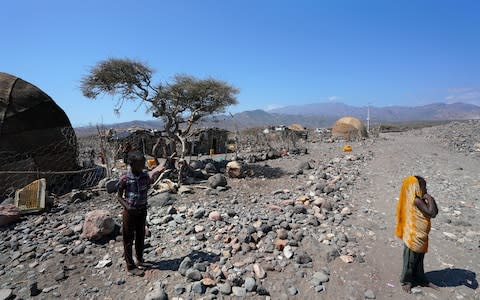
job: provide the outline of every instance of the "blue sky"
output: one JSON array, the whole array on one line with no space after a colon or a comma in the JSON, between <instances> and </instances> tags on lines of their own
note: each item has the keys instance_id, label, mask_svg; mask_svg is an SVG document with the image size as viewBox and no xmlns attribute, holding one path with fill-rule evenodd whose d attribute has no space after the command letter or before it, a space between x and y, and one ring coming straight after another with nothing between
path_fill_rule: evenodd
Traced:
<instances>
[{"instance_id":1,"label":"blue sky","mask_svg":"<svg viewBox=\"0 0 480 300\"><path fill-rule=\"evenodd\" d=\"M2 3L0 62L0 70L17 76L38 86L53 98L65 111L75 126L126 121L153 119L141 108L133 113L137 105L126 105L118 118L113 112L115 100L108 96L94 101L84 98L79 89L79 81L95 63L110 57L135 59L145 62L155 69L154 81L169 81L175 73L186 73L202 78L209 76L227 81L240 89L239 104L227 110L232 112L317 102L336 101L359 106L371 103L376 106L401 105L419 105L437 102L464 102L480 105L480 1L278 1L209 1L137 1L109 0L57 1L15 0Z\"/></svg>"}]
</instances>

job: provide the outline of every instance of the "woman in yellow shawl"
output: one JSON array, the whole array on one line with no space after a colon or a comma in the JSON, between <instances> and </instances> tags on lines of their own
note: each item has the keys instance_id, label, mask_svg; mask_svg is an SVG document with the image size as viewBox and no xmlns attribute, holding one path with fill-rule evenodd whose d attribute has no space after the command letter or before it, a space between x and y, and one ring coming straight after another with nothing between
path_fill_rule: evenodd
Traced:
<instances>
[{"instance_id":1,"label":"woman in yellow shawl","mask_svg":"<svg viewBox=\"0 0 480 300\"><path fill-rule=\"evenodd\" d=\"M405 291L410 293L413 285L431 286L434 287L425 277L423 264L424 256L428 249L428 236L431 226L430 219L435 217L438 213L438 209L434 198L428 194L425 179L419 176L410 176L403 179L401 190L396 212L396 236L404 241L403 262L403 267L400 280Z\"/></svg>"}]
</instances>

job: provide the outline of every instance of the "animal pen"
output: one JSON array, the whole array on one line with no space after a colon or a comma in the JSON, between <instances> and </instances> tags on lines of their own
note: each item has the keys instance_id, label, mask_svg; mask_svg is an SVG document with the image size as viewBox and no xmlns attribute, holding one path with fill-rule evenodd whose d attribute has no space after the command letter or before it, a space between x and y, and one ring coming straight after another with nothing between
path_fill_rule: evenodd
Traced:
<instances>
[{"instance_id":1,"label":"animal pen","mask_svg":"<svg viewBox=\"0 0 480 300\"><path fill-rule=\"evenodd\" d=\"M306 147L308 136L307 130L294 130L284 126L273 126L266 128L255 128L243 130L238 137L238 150L242 152L259 152L271 150L280 151L284 150L289 151L295 150Z\"/></svg>"}]
</instances>

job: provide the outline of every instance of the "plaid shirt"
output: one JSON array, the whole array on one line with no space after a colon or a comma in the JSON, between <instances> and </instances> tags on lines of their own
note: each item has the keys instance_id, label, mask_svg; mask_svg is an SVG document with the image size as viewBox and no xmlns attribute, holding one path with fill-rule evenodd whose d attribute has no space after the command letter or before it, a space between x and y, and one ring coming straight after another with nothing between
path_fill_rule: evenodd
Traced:
<instances>
[{"instance_id":1,"label":"plaid shirt","mask_svg":"<svg viewBox=\"0 0 480 300\"><path fill-rule=\"evenodd\" d=\"M135 176L130 170L126 174L121 177L118 183L118 189L124 191L123 193L125 200L129 206L137 208L142 207L147 205L147 193L151 183L151 180L147 172L142 172L139 176Z\"/></svg>"}]
</instances>

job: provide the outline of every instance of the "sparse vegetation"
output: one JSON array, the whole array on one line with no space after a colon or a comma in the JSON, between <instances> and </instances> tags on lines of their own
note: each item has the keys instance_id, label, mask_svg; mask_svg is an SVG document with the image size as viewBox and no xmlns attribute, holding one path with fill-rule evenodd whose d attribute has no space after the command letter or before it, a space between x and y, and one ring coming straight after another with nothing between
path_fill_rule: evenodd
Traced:
<instances>
[{"instance_id":1,"label":"sparse vegetation","mask_svg":"<svg viewBox=\"0 0 480 300\"><path fill-rule=\"evenodd\" d=\"M100 95L107 94L116 97L117 101L114 109L118 114L126 100L139 102L139 107L145 104L147 111L152 112L154 117L161 118L164 122L165 131L170 139L182 145L181 158L185 155L186 139L190 136L193 125L204 117L212 114L224 112L226 107L237 103L236 95L240 92L237 88L223 81L211 78L205 79L199 79L189 75L176 75L172 82L155 84L152 83L153 69L144 63L128 59L109 58L96 64L81 81L81 89L84 96L96 100Z\"/></svg>"}]
</instances>

